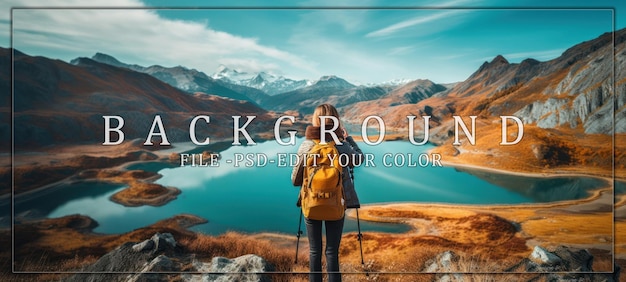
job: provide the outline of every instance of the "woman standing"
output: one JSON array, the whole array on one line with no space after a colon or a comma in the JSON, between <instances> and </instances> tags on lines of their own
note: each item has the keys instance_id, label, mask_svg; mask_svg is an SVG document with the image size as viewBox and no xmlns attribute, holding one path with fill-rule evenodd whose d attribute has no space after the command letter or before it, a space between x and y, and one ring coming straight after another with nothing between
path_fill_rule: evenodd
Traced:
<instances>
[{"instance_id":1,"label":"woman standing","mask_svg":"<svg viewBox=\"0 0 626 282\"><path fill-rule=\"evenodd\" d=\"M326 246L325 250L327 269L329 276L329 281L341 281L341 275L339 271L339 261L338 257L340 244L344 222L344 218L337 220L318 220L310 219L305 217L306 226L310 249L310 270L309 281L322 281L322 266L321 262L322 256L322 223L325 223L326 233ZM347 154L349 160L348 165L342 168L343 195L346 208L359 208L360 204L354 188L353 179L351 173L351 168L360 165L363 156L361 151L351 136L349 136L346 130L340 124L334 132L341 143L336 145L337 150L340 155ZM294 186L302 186L304 168L304 155L308 153L315 144L313 140L321 140L321 125L322 127L320 116L333 116L339 121L340 117L335 107L329 104L322 104L315 108L312 119L312 125L307 127L305 135L306 139L300 146L298 150L299 162L293 169L291 177ZM333 140L331 135L327 133L326 140ZM330 126L325 123L324 128L332 128L335 126ZM327 123L331 119L324 119Z\"/></svg>"}]
</instances>

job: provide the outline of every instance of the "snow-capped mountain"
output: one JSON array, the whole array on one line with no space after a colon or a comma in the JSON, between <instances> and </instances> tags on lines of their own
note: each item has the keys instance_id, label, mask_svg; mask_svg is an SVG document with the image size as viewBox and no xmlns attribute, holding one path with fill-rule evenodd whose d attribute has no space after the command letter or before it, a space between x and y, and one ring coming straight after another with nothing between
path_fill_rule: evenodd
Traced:
<instances>
[{"instance_id":1,"label":"snow-capped mountain","mask_svg":"<svg viewBox=\"0 0 626 282\"><path fill-rule=\"evenodd\" d=\"M239 100L243 100L255 102L260 99L257 94L253 97L248 97L244 89L234 90L226 84L221 83L208 76L204 73L195 69L189 69L183 66L169 67L165 67L158 65L154 65L147 67L134 64L130 64L124 63L109 55L101 53L97 53L90 59L98 62L139 72L146 73L181 90L190 93L200 92ZM86 58L76 58L69 63L77 65Z\"/></svg>"},{"instance_id":2,"label":"snow-capped mountain","mask_svg":"<svg viewBox=\"0 0 626 282\"><path fill-rule=\"evenodd\" d=\"M230 83L255 88L261 90L270 95L274 95L291 91L311 85L312 83L307 80L295 80L281 76L279 76L265 72L260 72L255 74L231 69L223 65L220 65L217 70L212 76L213 79L221 80Z\"/></svg>"},{"instance_id":3,"label":"snow-capped mountain","mask_svg":"<svg viewBox=\"0 0 626 282\"><path fill-rule=\"evenodd\" d=\"M399 86L404 85L415 80L416 79L403 78L399 78L401 79L395 79L378 83L368 83L364 85L370 87L377 86Z\"/></svg>"},{"instance_id":4,"label":"snow-capped mountain","mask_svg":"<svg viewBox=\"0 0 626 282\"><path fill-rule=\"evenodd\" d=\"M249 80L255 76L254 74L243 72L233 69L227 67L221 64L216 71L211 77L214 79L225 81L231 83L237 83L237 82Z\"/></svg>"},{"instance_id":5,"label":"snow-capped mountain","mask_svg":"<svg viewBox=\"0 0 626 282\"><path fill-rule=\"evenodd\" d=\"M265 100L261 104L264 108L279 111L283 111L293 109L305 114L312 113L314 108L321 103L331 103L338 107L361 101L376 99L380 97L392 89L391 87L382 87L378 86L374 87L356 86L339 77L332 75L327 75L320 78L309 86L276 95Z\"/></svg>"}]
</instances>

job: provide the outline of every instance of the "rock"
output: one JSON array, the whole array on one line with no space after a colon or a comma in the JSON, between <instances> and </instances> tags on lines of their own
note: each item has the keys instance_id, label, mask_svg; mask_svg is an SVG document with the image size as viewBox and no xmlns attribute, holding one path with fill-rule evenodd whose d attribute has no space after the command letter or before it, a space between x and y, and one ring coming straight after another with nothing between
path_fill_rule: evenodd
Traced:
<instances>
[{"instance_id":1,"label":"rock","mask_svg":"<svg viewBox=\"0 0 626 282\"><path fill-rule=\"evenodd\" d=\"M593 271L592 267L593 257L587 250L571 248L560 246L556 248L554 252L550 252L539 246L536 245L530 257L530 261L526 264L526 269L530 271L541 272L555 272L559 271L566 272L570 271L573 272L589 272Z\"/></svg>"},{"instance_id":2,"label":"rock","mask_svg":"<svg viewBox=\"0 0 626 282\"><path fill-rule=\"evenodd\" d=\"M133 245L132 248L135 252L140 252L148 250L152 250L154 252L162 251L168 248L175 248L177 244L172 234L168 233L157 233L151 237L151 239L146 240L140 243Z\"/></svg>"},{"instance_id":3,"label":"rock","mask_svg":"<svg viewBox=\"0 0 626 282\"><path fill-rule=\"evenodd\" d=\"M430 272L428 273L437 272L451 272L454 270L451 268L453 261L458 261L458 256L454 252L450 251L446 251L439 254L433 259L427 261L426 266L424 272Z\"/></svg>"},{"instance_id":4,"label":"rock","mask_svg":"<svg viewBox=\"0 0 626 282\"><path fill-rule=\"evenodd\" d=\"M445 273L458 272L459 270L457 264L460 257L452 251L446 251L439 254L433 259L428 260L425 265L423 272L432 273ZM438 275L436 281L441 282L460 281L464 281L464 277L460 274L456 273L454 274L450 274Z\"/></svg>"},{"instance_id":5,"label":"rock","mask_svg":"<svg viewBox=\"0 0 626 282\"><path fill-rule=\"evenodd\" d=\"M148 250L153 250L154 252L163 250L169 247L173 248L176 247L176 242L171 233L164 233L162 234L158 232L149 239L137 244L133 245L132 248L135 252L140 252Z\"/></svg>"},{"instance_id":6,"label":"rock","mask_svg":"<svg viewBox=\"0 0 626 282\"><path fill-rule=\"evenodd\" d=\"M177 244L171 233L157 233L150 239L154 242L155 246L155 251L161 251L169 247L174 248Z\"/></svg>"},{"instance_id":7,"label":"rock","mask_svg":"<svg viewBox=\"0 0 626 282\"><path fill-rule=\"evenodd\" d=\"M566 267L569 271L582 272L588 272L592 271L593 256L586 250L582 249L578 249L568 248L563 246L559 246L553 253L566 263Z\"/></svg>"},{"instance_id":8,"label":"rock","mask_svg":"<svg viewBox=\"0 0 626 282\"><path fill-rule=\"evenodd\" d=\"M532 272L545 273L528 280L531 281L600 281L608 282L619 281L619 274L620 270L619 266L615 265L615 273L584 273L587 272L593 272L592 263L594 258L587 250L560 246L551 252L539 246L535 246L534 250L530 256L511 268L505 270L508 272Z\"/></svg>"},{"instance_id":9,"label":"rock","mask_svg":"<svg viewBox=\"0 0 626 282\"><path fill-rule=\"evenodd\" d=\"M442 267L447 270L451 269L451 267L453 260L458 260L458 258L454 252L450 251L446 251L438 257L438 259Z\"/></svg>"},{"instance_id":10,"label":"rock","mask_svg":"<svg viewBox=\"0 0 626 282\"><path fill-rule=\"evenodd\" d=\"M111 272L115 273L120 272L132 272L140 270L143 265L152 259L152 258L149 252L137 252L132 249L134 243L130 242L122 245L116 249L104 255L93 264L83 268L79 272L89 272L89 274L76 274L67 278L63 281L123 281L127 280L125 275L110 275L94 272Z\"/></svg>"},{"instance_id":11,"label":"rock","mask_svg":"<svg viewBox=\"0 0 626 282\"><path fill-rule=\"evenodd\" d=\"M168 257L163 255L159 255L149 263L138 273L133 275L127 280L128 282L151 281L170 281L168 275L163 275L166 273L170 273L180 271L180 268Z\"/></svg>"},{"instance_id":12,"label":"rock","mask_svg":"<svg viewBox=\"0 0 626 282\"><path fill-rule=\"evenodd\" d=\"M263 258L253 254L249 254L232 259L230 259L223 257L214 257L210 263L206 263L196 262L194 266L199 272L208 273L202 275L201 281L270 281L269 277L268 277L262 273L274 270ZM197 277L184 277L186 281L197 279ZM230 273L227 275L222 275L218 273Z\"/></svg>"},{"instance_id":13,"label":"rock","mask_svg":"<svg viewBox=\"0 0 626 282\"><path fill-rule=\"evenodd\" d=\"M248 254L231 260L223 257L217 257L212 259L210 269L211 272L222 272L231 273L236 272L247 273L260 273L265 272L269 270L269 266L267 262L262 258L256 255ZM248 275L248 277L253 277L257 275L253 274L252 276ZM258 281L255 279L247 279L253 281Z\"/></svg>"},{"instance_id":14,"label":"rock","mask_svg":"<svg viewBox=\"0 0 626 282\"><path fill-rule=\"evenodd\" d=\"M274 271L273 267L261 257L253 254L246 255L232 259L221 257L215 257L208 263L197 261L194 254L184 253L170 233L156 233L149 239L139 243L129 242L106 254L93 264L82 269L76 274L63 280L66 281L129 281L133 282L148 281L270 281L269 277L263 273ZM191 273L203 273L201 274L189 274ZM183 271L189 273L179 273Z\"/></svg>"},{"instance_id":15,"label":"rock","mask_svg":"<svg viewBox=\"0 0 626 282\"><path fill-rule=\"evenodd\" d=\"M176 271L176 268L173 261L169 258L168 257L163 255L160 255L153 260L143 269L142 268L142 272L159 272Z\"/></svg>"},{"instance_id":16,"label":"rock","mask_svg":"<svg viewBox=\"0 0 626 282\"><path fill-rule=\"evenodd\" d=\"M140 252L146 250L152 250L154 246L154 241L150 240L146 240L142 242L134 245L133 244L132 249L136 252Z\"/></svg>"},{"instance_id":17,"label":"rock","mask_svg":"<svg viewBox=\"0 0 626 282\"><path fill-rule=\"evenodd\" d=\"M539 246L535 246L532 253L531 254L531 259L535 262L545 265L556 265L562 262L561 258L556 255L551 253L545 249Z\"/></svg>"},{"instance_id":18,"label":"rock","mask_svg":"<svg viewBox=\"0 0 626 282\"><path fill-rule=\"evenodd\" d=\"M585 128L585 133L591 134L598 133L608 134L612 134L614 120L615 122L615 133L624 133L623 126L620 125L620 120L623 125L624 109L621 113L621 116L617 109L615 109L615 117L613 117L613 108L611 103L608 103L601 107L591 114L589 116L585 122L584 126Z\"/></svg>"},{"instance_id":19,"label":"rock","mask_svg":"<svg viewBox=\"0 0 626 282\"><path fill-rule=\"evenodd\" d=\"M130 279L133 281L168 281L172 279L166 275L161 275L145 276L143 272L171 272L180 269L181 262L184 258L177 246L176 242L170 233L157 233L150 238L140 243L130 242L125 243L103 256L94 263L81 269L80 272L88 272L85 274L76 274L65 279L65 281L127 281ZM106 274L106 272L119 273L137 272L138 274L130 277L127 275L114 275ZM173 263L172 257L180 258L177 263Z\"/></svg>"}]
</instances>

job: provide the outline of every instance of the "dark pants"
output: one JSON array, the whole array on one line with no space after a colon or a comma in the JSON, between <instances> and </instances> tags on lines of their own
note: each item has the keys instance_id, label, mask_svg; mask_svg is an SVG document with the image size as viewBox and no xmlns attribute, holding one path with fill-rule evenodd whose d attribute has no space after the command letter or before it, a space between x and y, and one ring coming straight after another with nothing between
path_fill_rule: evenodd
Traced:
<instances>
[{"instance_id":1,"label":"dark pants","mask_svg":"<svg viewBox=\"0 0 626 282\"><path fill-rule=\"evenodd\" d=\"M344 218L334 221L330 221L312 220L305 218L307 232L310 248L310 270L309 281L322 281L322 265L321 261L322 257L322 222L325 222L326 234L326 247L325 251L327 267L327 271L329 274L329 282L341 281L341 275L339 272L339 261L338 257L339 253L339 249L344 223Z\"/></svg>"}]
</instances>

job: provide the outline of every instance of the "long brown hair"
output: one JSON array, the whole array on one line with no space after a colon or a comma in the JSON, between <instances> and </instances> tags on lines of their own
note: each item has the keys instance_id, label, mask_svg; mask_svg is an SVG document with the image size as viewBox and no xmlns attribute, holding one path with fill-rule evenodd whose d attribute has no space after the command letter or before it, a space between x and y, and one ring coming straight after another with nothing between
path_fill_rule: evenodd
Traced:
<instances>
[{"instance_id":1,"label":"long brown hair","mask_svg":"<svg viewBox=\"0 0 626 282\"><path fill-rule=\"evenodd\" d=\"M312 122L313 126L321 126L321 121L319 117L322 116L333 116L340 120L340 118L339 114L337 110L333 105L325 103L320 105L315 108L312 118ZM340 121L339 128L339 129L342 128L341 122Z\"/></svg>"}]
</instances>

